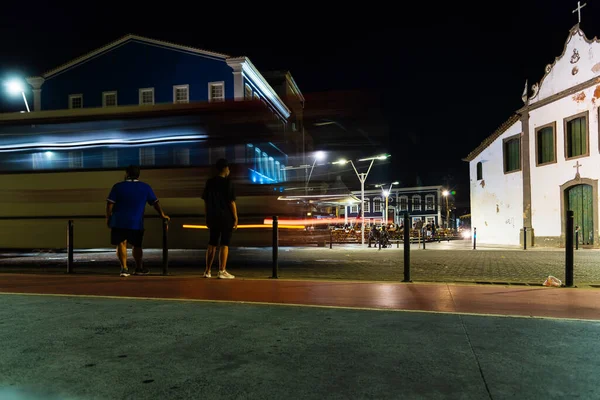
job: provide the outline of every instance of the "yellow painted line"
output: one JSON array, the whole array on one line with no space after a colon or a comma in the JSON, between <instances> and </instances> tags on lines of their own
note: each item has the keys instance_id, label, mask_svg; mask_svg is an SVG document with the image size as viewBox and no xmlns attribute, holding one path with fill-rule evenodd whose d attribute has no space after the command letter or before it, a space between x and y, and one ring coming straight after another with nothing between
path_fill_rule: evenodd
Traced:
<instances>
[{"instance_id":1,"label":"yellow painted line","mask_svg":"<svg viewBox=\"0 0 600 400\"><path fill-rule=\"evenodd\" d=\"M576 318L571 318L540 316L532 316L501 314L478 313L440 311L403 309L364 307L337 306L289 303L243 301L225 300L195 299L167 298L138 297L124 296L92 295L56 294L22 293L14 292L0 292L0 295L48 296L51 297L70 297L100 299L110 299L119 300L123 299L130 300L173 301L184 302L212 303L235 304L260 305L269 306L297 307L310 308L333 309L351 310L389 312L399 312L414 313L470 316L485 317L508 318L533 319L544 319L562 321L576 321L593 322L598 323L600 320L595 320Z\"/></svg>"},{"instance_id":2,"label":"yellow painted line","mask_svg":"<svg viewBox=\"0 0 600 400\"><path fill-rule=\"evenodd\" d=\"M266 228L271 229L272 227L271 225L251 224L244 225L238 225L237 228L240 229L253 229ZM278 225L278 228L285 229L305 229L305 226L299 225ZM182 228L193 229L208 229L208 227L204 225L198 225L184 224Z\"/></svg>"}]
</instances>

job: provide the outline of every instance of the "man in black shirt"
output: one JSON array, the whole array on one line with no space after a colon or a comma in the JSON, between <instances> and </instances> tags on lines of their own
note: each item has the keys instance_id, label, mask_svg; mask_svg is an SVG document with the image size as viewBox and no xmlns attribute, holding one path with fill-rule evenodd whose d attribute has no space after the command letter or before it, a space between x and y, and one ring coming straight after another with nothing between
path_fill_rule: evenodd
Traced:
<instances>
[{"instance_id":1,"label":"man in black shirt","mask_svg":"<svg viewBox=\"0 0 600 400\"><path fill-rule=\"evenodd\" d=\"M211 278L211 268L213 263L217 248L219 248L219 269L218 278L223 279L232 279L235 277L226 271L226 266L228 255L228 249L232 235L232 231L237 229L238 221L236 203L236 199L232 182L228 178L230 171L227 160L223 159L219 159L216 164L218 175L207 180L202 197L205 205L206 224L210 232L210 237L206 254L206 266L204 277Z\"/></svg>"}]
</instances>

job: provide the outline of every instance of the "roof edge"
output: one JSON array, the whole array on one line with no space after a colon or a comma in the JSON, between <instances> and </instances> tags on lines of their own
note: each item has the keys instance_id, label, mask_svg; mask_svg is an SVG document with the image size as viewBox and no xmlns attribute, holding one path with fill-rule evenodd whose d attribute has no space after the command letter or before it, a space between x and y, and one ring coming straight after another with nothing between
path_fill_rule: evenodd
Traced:
<instances>
[{"instance_id":1,"label":"roof edge","mask_svg":"<svg viewBox=\"0 0 600 400\"><path fill-rule=\"evenodd\" d=\"M463 157L462 161L470 162L486 148L495 140L501 135L511 126L515 123L520 120L520 114L514 114L499 126L494 133L489 136L483 141L472 151L464 158Z\"/></svg>"},{"instance_id":2,"label":"roof edge","mask_svg":"<svg viewBox=\"0 0 600 400\"><path fill-rule=\"evenodd\" d=\"M229 57L229 55L224 54L200 49L188 46L180 45L175 43L153 39L129 33L118 39L72 60L53 69L52 69L45 72L40 76L46 79L51 77L65 70L83 62L89 59L105 52L130 40L135 40L151 44L168 47L175 49L182 50L198 54L216 57L225 59Z\"/></svg>"}]
</instances>

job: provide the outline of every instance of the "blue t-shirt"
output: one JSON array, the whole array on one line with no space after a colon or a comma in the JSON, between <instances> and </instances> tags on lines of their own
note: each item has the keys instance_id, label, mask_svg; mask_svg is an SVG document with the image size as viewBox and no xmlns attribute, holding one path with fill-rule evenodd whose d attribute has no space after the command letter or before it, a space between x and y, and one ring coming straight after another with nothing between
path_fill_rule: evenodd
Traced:
<instances>
[{"instance_id":1,"label":"blue t-shirt","mask_svg":"<svg viewBox=\"0 0 600 400\"><path fill-rule=\"evenodd\" d=\"M149 184L135 180L128 180L118 183L113 186L107 200L109 202L114 203L113 211L110 221L110 228L130 229L139 230L143 229L143 224L144 212L146 204L154 205L158 200Z\"/></svg>"}]
</instances>

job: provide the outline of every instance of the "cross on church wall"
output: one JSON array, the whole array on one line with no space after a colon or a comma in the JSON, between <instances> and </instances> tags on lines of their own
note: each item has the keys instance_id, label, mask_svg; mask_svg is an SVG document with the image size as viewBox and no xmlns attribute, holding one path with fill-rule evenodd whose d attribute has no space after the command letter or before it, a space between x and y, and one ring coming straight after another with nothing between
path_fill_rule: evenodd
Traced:
<instances>
[{"instance_id":1,"label":"cross on church wall","mask_svg":"<svg viewBox=\"0 0 600 400\"><path fill-rule=\"evenodd\" d=\"M583 166L578 162L580 161L577 161L576 165L573 166L573 168L577 168L576 176L580 176L579 169L579 167Z\"/></svg>"},{"instance_id":2,"label":"cross on church wall","mask_svg":"<svg viewBox=\"0 0 600 400\"><path fill-rule=\"evenodd\" d=\"M581 9L587 5L587 3L585 3L582 5L580 5L580 1L578 1L578 7L574 10L571 12L573 13L577 12L578 14L578 23L581 23Z\"/></svg>"}]
</instances>

